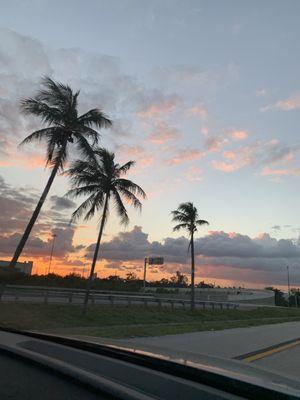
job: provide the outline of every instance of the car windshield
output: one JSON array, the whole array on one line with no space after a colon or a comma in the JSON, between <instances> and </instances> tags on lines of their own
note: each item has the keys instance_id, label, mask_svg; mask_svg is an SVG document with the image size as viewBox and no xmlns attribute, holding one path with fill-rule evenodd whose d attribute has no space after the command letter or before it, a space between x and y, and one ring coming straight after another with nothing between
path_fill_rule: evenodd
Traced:
<instances>
[{"instance_id":1,"label":"car windshield","mask_svg":"<svg viewBox=\"0 0 300 400\"><path fill-rule=\"evenodd\" d=\"M203 357L212 357L212 365L241 366L263 378L265 371L300 381L300 252L298 212L300 193L300 147L299 143L300 99L300 2L295 0L212 1L198 0L107 0L73 1L1 0L0 33L0 327L42 333L131 349L195 363L203 362Z\"/></svg>"}]
</instances>

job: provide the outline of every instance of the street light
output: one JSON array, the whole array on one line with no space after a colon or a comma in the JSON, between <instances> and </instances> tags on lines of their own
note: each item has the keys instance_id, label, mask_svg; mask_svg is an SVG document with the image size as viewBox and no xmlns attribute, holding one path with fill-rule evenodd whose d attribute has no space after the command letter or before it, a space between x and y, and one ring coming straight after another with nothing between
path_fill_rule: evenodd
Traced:
<instances>
[{"instance_id":1,"label":"street light","mask_svg":"<svg viewBox=\"0 0 300 400\"><path fill-rule=\"evenodd\" d=\"M57 234L53 234L52 237L53 238L51 250L48 269L48 274L50 274L50 270L51 266L53 253L55 241L55 239L57 236Z\"/></svg>"}]
</instances>

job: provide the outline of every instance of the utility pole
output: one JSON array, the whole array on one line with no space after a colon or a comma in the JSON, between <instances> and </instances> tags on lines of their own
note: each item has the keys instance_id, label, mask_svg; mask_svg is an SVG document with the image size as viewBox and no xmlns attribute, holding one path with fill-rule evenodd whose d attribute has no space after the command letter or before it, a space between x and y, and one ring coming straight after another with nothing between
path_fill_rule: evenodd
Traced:
<instances>
[{"instance_id":1,"label":"utility pole","mask_svg":"<svg viewBox=\"0 0 300 400\"><path fill-rule=\"evenodd\" d=\"M58 236L55 234L53 234L52 237L53 238L51 250L49 263L48 270L48 274L50 274L50 270L52 261L53 253L55 241L55 238Z\"/></svg>"},{"instance_id":2,"label":"utility pole","mask_svg":"<svg viewBox=\"0 0 300 400\"><path fill-rule=\"evenodd\" d=\"M288 307L290 307L290 281L289 270L289 266L287 266L287 274L288 290Z\"/></svg>"}]
</instances>

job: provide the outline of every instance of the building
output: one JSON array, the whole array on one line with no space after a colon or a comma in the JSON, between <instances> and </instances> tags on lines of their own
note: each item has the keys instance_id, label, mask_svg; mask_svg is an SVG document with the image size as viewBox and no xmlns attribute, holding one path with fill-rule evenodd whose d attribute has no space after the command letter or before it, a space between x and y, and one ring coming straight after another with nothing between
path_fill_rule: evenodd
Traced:
<instances>
[{"instance_id":1,"label":"building","mask_svg":"<svg viewBox=\"0 0 300 400\"><path fill-rule=\"evenodd\" d=\"M21 272L26 275L31 275L33 266L33 261L26 261L24 262L17 262L15 268L17 271ZM8 261L0 260L0 270L4 270L8 272L9 268L10 261Z\"/></svg>"}]
</instances>

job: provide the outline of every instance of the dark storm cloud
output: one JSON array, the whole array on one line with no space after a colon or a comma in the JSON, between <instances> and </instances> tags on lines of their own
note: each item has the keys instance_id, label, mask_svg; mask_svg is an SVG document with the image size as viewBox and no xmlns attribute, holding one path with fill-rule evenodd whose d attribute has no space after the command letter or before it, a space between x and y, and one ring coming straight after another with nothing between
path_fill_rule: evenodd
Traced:
<instances>
[{"instance_id":1,"label":"dark storm cloud","mask_svg":"<svg viewBox=\"0 0 300 400\"><path fill-rule=\"evenodd\" d=\"M289 264L293 266L300 262L300 247L293 240L283 239L278 240L267 234L263 234L257 238L250 238L249 236L236 233L230 234L223 232L213 232L201 238L195 239L195 251L198 266L207 265L214 267L222 266L260 271L276 272L282 270L282 266ZM131 231L125 232L121 232L109 241L102 244L102 257L111 262L138 261L142 260L145 256L154 255L164 256L166 264L179 264L187 266L184 270L188 271L189 267L188 263L190 258L188 248L189 241L186 237L172 238L166 238L161 242L154 241L150 242L147 234L143 232L141 227L135 226ZM87 246L87 257L92 256L95 245ZM176 267L170 266L172 273Z\"/></svg>"},{"instance_id":2,"label":"dark storm cloud","mask_svg":"<svg viewBox=\"0 0 300 400\"><path fill-rule=\"evenodd\" d=\"M7 184L4 178L0 175L0 252L1 256L11 256L16 247L27 224L31 216L38 199L36 192L29 188L16 188ZM35 225L28 241L25 247L23 254L27 256L41 256L48 255L50 246L52 239L51 235L53 232L57 234L56 249L56 256L62 257L69 253L77 252L82 249L82 245L74 247L72 243L75 229L75 227L69 224L69 216L65 216L65 210L70 208L70 202L64 203L61 198L57 196L53 196L51 203L58 203L59 207L54 211L48 208L46 204L39 217Z\"/></svg>"},{"instance_id":3,"label":"dark storm cloud","mask_svg":"<svg viewBox=\"0 0 300 400\"><path fill-rule=\"evenodd\" d=\"M52 203L52 207L51 207L53 210L60 211L68 209L73 209L76 207L76 203L75 203L71 200L65 197L62 197L54 195L50 197L50 199Z\"/></svg>"}]
</instances>

